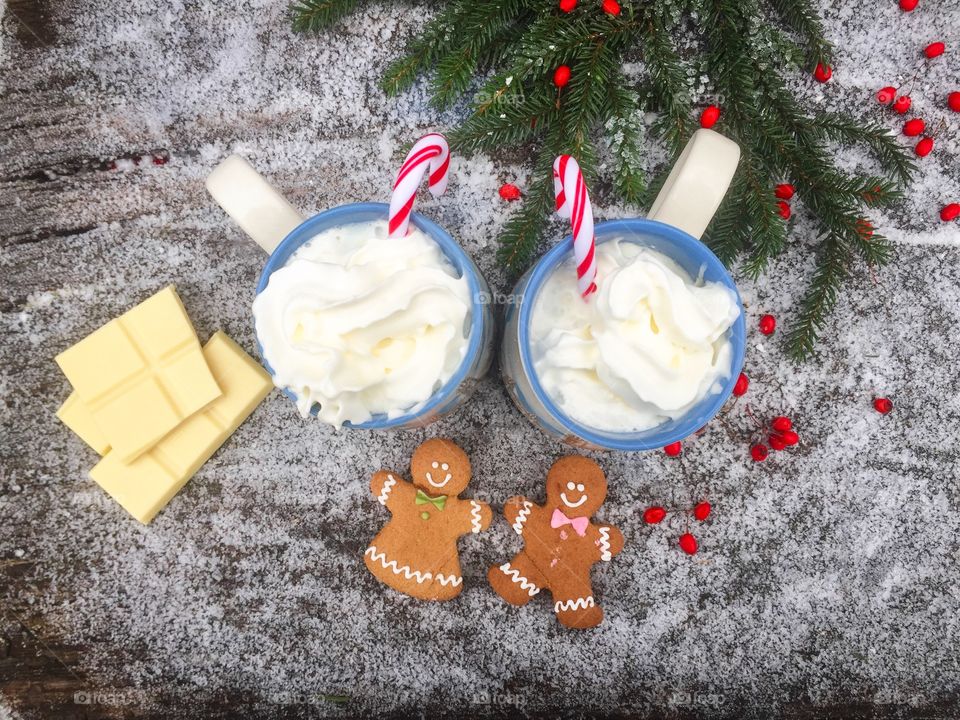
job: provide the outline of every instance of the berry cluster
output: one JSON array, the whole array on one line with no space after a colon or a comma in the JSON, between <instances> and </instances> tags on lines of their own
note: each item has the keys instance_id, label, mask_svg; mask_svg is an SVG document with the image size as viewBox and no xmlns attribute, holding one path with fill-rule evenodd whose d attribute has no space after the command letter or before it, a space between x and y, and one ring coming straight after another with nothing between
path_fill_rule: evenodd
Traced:
<instances>
[{"instance_id":1,"label":"berry cluster","mask_svg":"<svg viewBox=\"0 0 960 720\"><path fill-rule=\"evenodd\" d=\"M763 462L769 455L769 450L780 451L799 443L799 435L793 428L792 420L786 416L777 416L772 419L766 445L761 441L753 443L750 450L752 459L756 462ZM760 431L765 431L764 427L758 423Z\"/></svg>"},{"instance_id":2,"label":"berry cluster","mask_svg":"<svg viewBox=\"0 0 960 720\"><path fill-rule=\"evenodd\" d=\"M877 101L884 106L890 106L894 112L903 115L908 113L912 105L910 90L921 71L927 69L932 61L945 53L947 48L944 42L935 41L923 48L921 62L910 81L897 87L891 85L881 88L876 95ZM918 157L925 157L932 152L937 132L931 132L927 123L922 117L915 117L906 121L902 128L903 135L911 138L920 137L913 150ZM955 112L960 112L960 92L950 92L946 100L946 107ZM911 12L918 6L918 0L900 0L900 8L906 12Z\"/></svg>"},{"instance_id":3,"label":"berry cluster","mask_svg":"<svg viewBox=\"0 0 960 720\"><path fill-rule=\"evenodd\" d=\"M678 536L678 544L682 551L689 555L695 555L699 548L698 541L693 534L688 531ZM651 525L660 524L667 516L666 509L658 505L647 508L643 515L644 522ZM690 512L697 521L703 522L710 516L712 509L711 504L705 500L696 504Z\"/></svg>"}]
</instances>

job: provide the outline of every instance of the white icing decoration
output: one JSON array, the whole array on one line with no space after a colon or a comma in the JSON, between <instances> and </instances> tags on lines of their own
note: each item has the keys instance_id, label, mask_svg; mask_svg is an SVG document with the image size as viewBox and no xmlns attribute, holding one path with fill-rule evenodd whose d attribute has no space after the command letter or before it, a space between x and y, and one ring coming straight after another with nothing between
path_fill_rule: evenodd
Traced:
<instances>
[{"instance_id":1,"label":"white icing decoration","mask_svg":"<svg viewBox=\"0 0 960 720\"><path fill-rule=\"evenodd\" d=\"M396 485L397 481L392 474L388 474L387 478L377 499L382 505L386 505L390 491Z\"/></svg>"},{"instance_id":2,"label":"white icing decoration","mask_svg":"<svg viewBox=\"0 0 960 720\"><path fill-rule=\"evenodd\" d=\"M609 539L610 533L609 528L605 527L600 527L599 530L600 537L601 559L603 561L610 561L612 557L610 550L610 543Z\"/></svg>"},{"instance_id":3,"label":"white icing decoration","mask_svg":"<svg viewBox=\"0 0 960 720\"><path fill-rule=\"evenodd\" d=\"M574 503L571 503L567 498L565 493L561 493L560 497L562 501L567 507L571 508L575 508L579 507L586 502L588 496L585 493L581 498L581 499Z\"/></svg>"},{"instance_id":4,"label":"white icing decoration","mask_svg":"<svg viewBox=\"0 0 960 720\"><path fill-rule=\"evenodd\" d=\"M472 532L475 534L481 532L482 526L481 509L481 505L474 500L470 500L471 510L471 516Z\"/></svg>"},{"instance_id":5,"label":"white icing decoration","mask_svg":"<svg viewBox=\"0 0 960 720\"><path fill-rule=\"evenodd\" d=\"M444 586L451 585L455 587L459 586L462 582L462 577L453 575L445 576L441 574L437 574L435 578L440 584Z\"/></svg>"},{"instance_id":6,"label":"white icing decoration","mask_svg":"<svg viewBox=\"0 0 960 720\"><path fill-rule=\"evenodd\" d=\"M530 501L524 500L523 505L519 511L516 519L512 526L514 530L518 535L522 535L523 526L532 510L532 504Z\"/></svg>"},{"instance_id":7,"label":"white icing decoration","mask_svg":"<svg viewBox=\"0 0 960 720\"><path fill-rule=\"evenodd\" d=\"M430 485L436 488L441 488L445 486L453 476L449 473L447 473L446 476L442 482L435 482L430 472L426 472L426 477Z\"/></svg>"},{"instance_id":8,"label":"white icing decoration","mask_svg":"<svg viewBox=\"0 0 960 720\"><path fill-rule=\"evenodd\" d=\"M372 560L381 564L384 569L389 569L398 575L403 574L406 579L415 579L419 583L427 582L432 578L432 574L428 572L423 573L413 569L405 565L399 566L395 560L386 561L386 553L378 553L376 547L371 545L365 552L365 555L370 555Z\"/></svg>"},{"instance_id":9,"label":"white icing decoration","mask_svg":"<svg viewBox=\"0 0 960 720\"><path fill-rule=\"evenodd\" d=\"M583 609L596 606L595 605L592 595L585 598L578 598L573 600L561 601L557 601L555 604L555 613L572 610Z\"/></svg>"},{"instance_id":10,"label":"white icing decoration","mask_svg":"<svg viewBox=\"0 0 960 720\"><path fill-rule=\"evenodd\" d=\"M509 563L505 563L498 568L507 575L514 583L518 583L522 590L526 590L531 598L540 592L540 588L519 573L517 569L511 567Z\"/></svg>"}]
</instances>

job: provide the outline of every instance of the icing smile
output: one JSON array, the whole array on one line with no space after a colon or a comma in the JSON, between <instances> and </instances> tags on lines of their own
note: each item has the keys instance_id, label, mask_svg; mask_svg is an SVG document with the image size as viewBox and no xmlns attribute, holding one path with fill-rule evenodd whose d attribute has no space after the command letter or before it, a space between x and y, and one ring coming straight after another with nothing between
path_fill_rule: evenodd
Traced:
<instances>
[{"instance_id":1,"label":"icing smile","mask_svg":"<svg viewBox=\"0 0 960 720\"><path fill-rule=\"evenodd\" d=\"M441 488L445 486L452 477L452 474L446 471L450 468L446 462L441 464L436 461L432 463L433 470L440 469L446 472L445 479L440 482L435 482L430 471L425 473L428 483L435 488Z\"/></svg>"},{"instance_id":2,"label":"icing smile","mask_svg":"<svg viewBox=\"0 0 960 720\"><path fill-rule=\"evenodd\" d=\"M577 502L570 502L567 498L566 493L561 492L560 497L561 501L569 508L576 508L581 506L587 501L588 497L585 493ZM583 484L577 484L570 481L567 485L567 490L571 491L575 490L583 494L585 487Z\"/></svg>"}]
</instances>

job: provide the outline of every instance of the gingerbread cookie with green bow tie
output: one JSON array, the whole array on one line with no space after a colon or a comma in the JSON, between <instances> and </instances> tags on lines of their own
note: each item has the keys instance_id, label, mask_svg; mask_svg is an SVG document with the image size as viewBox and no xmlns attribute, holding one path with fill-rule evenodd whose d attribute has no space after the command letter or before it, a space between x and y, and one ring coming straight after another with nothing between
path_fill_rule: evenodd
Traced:
<instances>
[{"instance_id":1,"label":"gingerbread cookie with green bow tie","mask_svg":"<svg viewBox=\"0 0 960 720\"><path fill-rule=\"evenodd\" d=\"M462 592L462 579L457 543L462 535L484 531L493 517L489 504L459 497L471 479L471 466L466 453L449 439L430 439L418 447L411 460L412 483L405 480L397 472L379 471L372 478L371 489L375 498L391 512L392 516L364 553L365 565L378 580L401 592L423 600L450 600Z\"/></svg>"},{"instance_id":2,"label":"gingerbread cookie with green bow tie","mask_svg":"<svg viewBox=\"0 0 960 720\"><path fill-rule=\"evenodd\" d=\"M591 517L599 510L606 496L607 484L603 471L594 460L580 456L567 456L556 461L549 470L546 483L547 502L542 507L521 496L507 500L504 511L507 520L524 541L524 548L509 561L489 568L488 578L493 589L510 604L523 606L544 589L551 593L557 618L565 627L586 628L598 626L603 618L602 610L594 598L590 574L592 566L598 562L608 561L623 549L623 534L615 526L591 523Z\"/></svg>"}]
</instances>

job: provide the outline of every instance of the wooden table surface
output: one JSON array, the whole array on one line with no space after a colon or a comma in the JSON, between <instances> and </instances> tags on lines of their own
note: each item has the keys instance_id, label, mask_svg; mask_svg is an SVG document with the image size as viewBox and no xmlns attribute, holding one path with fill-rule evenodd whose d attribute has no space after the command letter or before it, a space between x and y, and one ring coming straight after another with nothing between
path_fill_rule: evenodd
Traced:
<instances>
[{"instance_id":1,"label":"wooden table surface","mask_svg":"<svg viewBox=\"0 0 960 720\"><path fill-rule=\"evenodd\" d=\"M383 98L375 79L417 26L417 8L371 5L321 39L293 36L277 0L225 3L68 0L0 1L0 244L2 344L0 358L0 718L493 715L957 717L960 680L960 530L958 481L960 265L956 231L935 217L942 202L960 197L957 120L936 109L937 98L958 77L952 56L922 79L913 94L919 111L948 121L908 200L890 214L873 218L897 243L897 261L873 275L860 267L844 291L815 361L791 365L778 339L751 334L746 370L753 379L749 407L761 418L787 412L804 439L798 448L757 466L747 457L752 427L742 402L673 460L659 453L598 455L612 486L600 517L624 530L626 551L593 577L607 621L590 634L562 632L545 602L509 608L485 584L486 567L509 558L519 545L501 516L488 532L460 544L466 590L453 604L421 605L379 586L362 565L362 551L387 517L368 492L369 475L382 466L406 473L411 451L425 437L449 435L469 451L475 475L469 493L499 506L514 493L540 498L546 469L565 450L536 432L510 404L494 371L462 411L425 431L384 435L332 430L300 419L280 393L274 392L149 527L140 527L86 477L95 456L53 416L70 389L53 361L54 355L167 283L176 283L202 340L221 327L255 354L249 309L265 256L235 228L202 189L205 174L231 151L245 155L305 213L355 200L384 200L403 145L429 129L449 127L463 111L431 111L422 84L396 101ZM823 3L829 30L840 47L834 81L825 88L797 81L810 103L875 114L896 127L869 99L874 89L910 74L914 48L957 19L948 2L905 16L890 2ZM496 197L500 182L528 182L525 154L455 159L448 195L420 201L421 210L453 232L499 292L511 287L494 258L497 232L512 209ZM791 230L791 247L757 283L737 274L752 326L761 311L788 321L811 270L807 245L815 231L801 206ZM683 511L705 496L716 506L712 520L696 528L703 550L692 560L676 551L676 537L689 523ZM633 214L599 188L595 197L600 218ZM665 525L647 528L639 516L652 503L672 509ZM869 408L874 392L893 396L897 410L884 418ZM863 157L844 150L844 164Z\"/></svg>"}]
</instances>

